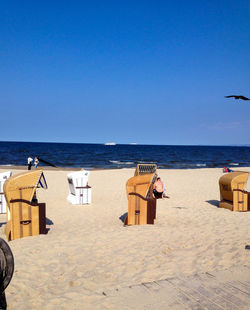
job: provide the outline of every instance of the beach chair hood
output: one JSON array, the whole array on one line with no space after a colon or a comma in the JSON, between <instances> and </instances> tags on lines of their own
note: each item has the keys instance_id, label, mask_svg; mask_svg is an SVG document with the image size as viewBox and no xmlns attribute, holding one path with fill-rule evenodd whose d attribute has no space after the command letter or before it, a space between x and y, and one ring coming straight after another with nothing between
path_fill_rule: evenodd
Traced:
<instances>
[{"instance_id":1,"label":"beach chair hood","mask_svg":"<svg viewBox=\"0 0 250 310\"><path fill-rule=\"evenodd\" d=\"M127 198L130 192L135 192L145 197L147 196L150 189L149 186L149 184L151 184L154 177L154 174L153 173L149 174L139 175L132 177L127 181L126 186Z\"/></svg>"},{"instance_id":2,"label":"beach chair hood","mask_svg":"<svg viewBox=\"0 0 250 310\"><path fill-rule=\"evenodd\" d=\"M16 199L23 199L28 201L31 202L34 196L35 192L37 188L42 188L47 189L47 184L42 170L36 170L34 171L21 173L14 175L5 181L4 186L4 191L7 203L9 206L10 201Z\"/></svg>"},{"instance_id":3,"label":"beach chair hood","mask_svg":"<svg viewBox=\"0 0 250 310\"><path fill-rule=\"evenodd\" d=\"M244 190L248 177L249 173L248 172L240 171L236 171L224 175L219 179L220 193L223 198L229 201L233 201L233 190L239 189L240 190Z\"/></svg>"}]
</instances>

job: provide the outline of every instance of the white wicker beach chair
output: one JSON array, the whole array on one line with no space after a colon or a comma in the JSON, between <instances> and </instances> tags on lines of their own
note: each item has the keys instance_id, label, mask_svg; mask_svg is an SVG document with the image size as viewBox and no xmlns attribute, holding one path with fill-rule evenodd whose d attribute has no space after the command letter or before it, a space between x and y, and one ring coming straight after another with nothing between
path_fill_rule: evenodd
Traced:
<instances>
[{"instance_id":1,"label":"white wicker beach chair","mask_svg":"<svg viewBox=\"0 0 250 310\"><path fill-rule=\"evenodd\" d=\"M88 184L88 180L90 172L85 170L81 170L83 171L80 171L68 174L67 179L68 179L69 187L70 192L67 198L68 201L72 204L90 204L91 202L91 188Z\"/></svg>"},{"instance_id":2,"label":"white wicker beach chair","mask_svg":"<svg viewBox=\"0 0 250 310\"><path fill-rule=\"evenodd\" d=\"M3 187L4 183L12 174L12 172L10 171L6 171L8 172L0 173L0 213L6 213L6 200L4 194Z\"/></svg>"}]
</instances>

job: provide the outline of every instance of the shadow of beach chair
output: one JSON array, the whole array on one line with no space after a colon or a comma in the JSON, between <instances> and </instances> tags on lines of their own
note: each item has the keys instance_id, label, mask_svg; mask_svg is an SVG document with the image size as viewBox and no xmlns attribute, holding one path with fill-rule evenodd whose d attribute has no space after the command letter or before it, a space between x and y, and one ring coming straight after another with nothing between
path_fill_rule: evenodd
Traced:
<instances>
[{"instance_id":1,"label":"shadow of beach chair","mask_svg":"<svg viewBox=\"0 0 250 310\"><path fill-rule=\"evenodd\" d=\"M0 213L6 213L6 201L3 190L3 186L5 182L12 174L11 170L6 172L0 173Z\"/></svg>"},{"instance_id":2,"label":"shadow of beach chair","mask_svg":"<svg viewBox=\"0 0 250 310\"><path fill-rule=\"evenodd\" d=\"M46 215L45 217L46 207L45 203L38 203L36 195L36 188L42 188L47 189L46 181L42 170L33 170L35 171L21 173L10 177L4 184L4 191L7 203L7 221L5 229L5 233L8 241L29 236L33 236L46 233Z\"/></svg>"},{"instance_id":3,"label":"shadow of beach chair","mask_svg":"<svg viewBox=\"0 0 250 310\"><path fill-rule=\"evenodd\" d=\"M221 200L219 204L219 207L228 209L232 211L250 211L250 193L244 190L246 185L249 174L248 172L239 171L235 171L222 176L219 180L219 184Z\"/></svg>"},{"instance_id":4,"label":"shadow of beach chair","mask_svg":"<svg viewBox=\"0 0 250 310\"><path fill-rule=\"evenodd\" d=\"M128 203L128 214L124 222L125 225L135 225L154 224L154 220L156 217L156 200L153 196L153 183L155 182L157 166L155 165L142 165L141 164L136 167L135 176L129 179L126 184L126 188Z\"/></svg>"},{"instance_id":5,"label":"shadow of beach chair","mask_svg":"<svg viewBox=\"0 0 250 310\"><path fill-rule=\"evenodd\" d=\"M72 204L90 204L91 202L91 188L88 184L88 180L90 173L91 172L83 170L81 171L80 171L68 174L67 179L68 179L69 187L70 192L67 198L68 201Z\"/></svg>"}]
</instances>

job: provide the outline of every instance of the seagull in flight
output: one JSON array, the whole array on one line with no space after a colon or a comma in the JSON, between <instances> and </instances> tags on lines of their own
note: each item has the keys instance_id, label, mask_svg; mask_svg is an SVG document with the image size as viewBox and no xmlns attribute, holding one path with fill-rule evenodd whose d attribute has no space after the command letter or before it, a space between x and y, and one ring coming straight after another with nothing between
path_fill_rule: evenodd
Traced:
<instances>
[{"instance_id":1,"label":"seagull in flight","mask_svg":"<svg viewBox=\"0 0 250 310\"><path fill-rule=\"evenodd\" d=\"M230 96L225 96L225 98L231 98L232 97L236 100L240 99L245 100L250 100L250 99L244 96L240 95L228 95Z\"/></svg>"}]
</instances>

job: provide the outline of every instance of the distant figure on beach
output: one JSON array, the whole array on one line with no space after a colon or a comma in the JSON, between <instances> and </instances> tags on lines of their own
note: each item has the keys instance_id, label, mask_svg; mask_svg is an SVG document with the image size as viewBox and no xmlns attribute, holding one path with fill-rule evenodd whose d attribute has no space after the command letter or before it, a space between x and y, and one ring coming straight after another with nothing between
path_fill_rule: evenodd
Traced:
<instances>
[{"instance_id":1,"label":"distant figure on beach","mask_svg":"<svg viewBox=\"0 0 250 310\"><path fill-rule=\"evenodd\" d=\"M32 162L33 162L33 158L32 158L29 156L27 160L28 166L28 170L31 170Z\"/></svg>"},{"instance_id":2,"label":"distant figure on beach","mask_svg":"<svg viewBox=\"0 0 250 310\"><path fill-rule=\"evenodd\" d=\"M34 165L36 169L39 163L38 157L35 157L34 160Z\"/></svg>"},{"instance_id":3,"label":"distant figure on beach","mask_svg":"<svg viewBox=\"0 0 250 310\"><path fill-rule=\"evenodd\" d=\"M163 198L164 186L163 182L162 182L160 177L157 177L157 179L154 184L153 187L153 193L155 198L157 199L159 198Z\"/></svg>"},{"instance_id":4,"label":"distant figure on beach","mask_svg":"<svg viewBox=\"0 0 250 310\"><path fill-rule=\"evenodd\" d=\"M227 167L223 167L223 171L224 173L233 172L233 170Z\"/></svg>"}]
</instances>

